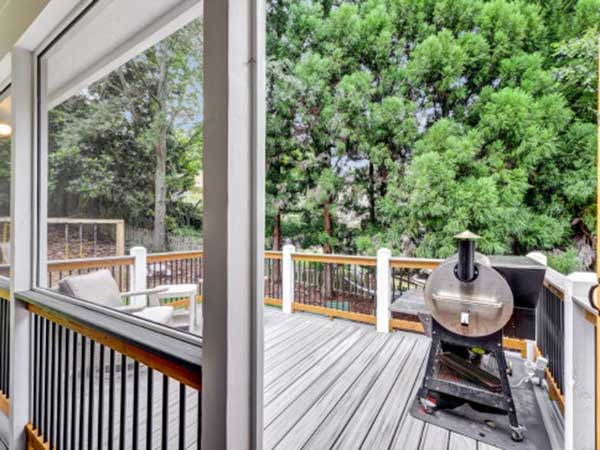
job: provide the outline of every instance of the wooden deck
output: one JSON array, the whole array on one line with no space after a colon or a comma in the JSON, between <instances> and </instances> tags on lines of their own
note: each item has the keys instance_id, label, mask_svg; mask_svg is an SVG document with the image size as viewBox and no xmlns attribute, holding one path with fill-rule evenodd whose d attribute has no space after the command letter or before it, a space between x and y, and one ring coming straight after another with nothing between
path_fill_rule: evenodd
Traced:
<instances>
[{"instance_id":1,"label":"wooden deck","mask_svg":"<svg viewBox=\"0 0 600 450\"><path fill-rule=\"evenodd\" d=\"M407 411L419 385L430 341L422 335L400 332L385 334L377 333L374 326L304 313L284 314L277 308L265 307L264 450L387 449L414 450L499 450L493 447L414 419ZM197 449L197 394L187 388L185 449ZM177 448L177 424L175 419L179 395L177 383L169 383L169 449ZM162 375L154 373L153 382L155 389L153 412L153 423L161 423ZM133 425L132 408L132 366L128 365L126 435L130 436ZM142 395L140 406L138 448L146 448L146 428L147 406ZM147 372L142 368L140 372L140 392L146 392ZM160 430L154 430L152 449L161 449ZM108 416L104 422L102 449L108 445ZM119 448L118 429L113 435L114 448ZM122 391L117 373L115 396ZM124 444L127 450L135 447L128 438ZM119 410L114 411L115 424L119 423ZM93 398L98 399L98 387L96 382ZM86 408L89 403L89 391L86 391ZM94 443L99 431L94 428ZM87 436L87 423L83 437Z\"/></svg>"},{"instance_id":2,"label":"wooden deck","mask_svg":"<svg viewBox=\"0 0 600 450\"><path fill-rule=\"evenodd\" d=\"M423 336L401 332L386 334L377 333L374 327L341 320L331 321L327 318L305 313L286 315L276 308L265 308L265 341L264 450L330 449L469 450L497 450L496 448L414 419L407 411L419 385L430 341Z\"/></svg>"}]
</instances>

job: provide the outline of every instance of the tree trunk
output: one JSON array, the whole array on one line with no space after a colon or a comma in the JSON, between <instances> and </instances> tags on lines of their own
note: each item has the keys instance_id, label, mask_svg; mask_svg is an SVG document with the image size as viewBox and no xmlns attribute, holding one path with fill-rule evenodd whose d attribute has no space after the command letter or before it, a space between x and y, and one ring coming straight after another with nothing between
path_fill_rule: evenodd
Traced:
<instances>
[{"instance_id":1,"label":"tree trunk","mask_svg":"<svg viewBox=\"0 0 600 450\"><path fill-rule=\"evenodd\" d=\"M369 161L368 188L369 214L369 220L371 224L375 224L375 176L374 172L375 172L373 163Z\"/></svg>"},{"instance_id":2,"label":"tree trunk","mask_svg":"<svg viewBox=\"0 0 600 450\"><path fill-rule=\"evenodd\" d=\"M157 97L158 104L157 119L157 132L155 148L156 163L155 172L155 194L154 215L153 246L155 251L166 251L166 199L167 195L166 178L167 144L167 135L168 131L167 116L167 96L168 55L164 46L159 45L157 51L157 57L160 67Z\"/></svg>"},{"instance_id":3,"label":"tree trunk","mask_svg":"<svg viewBox=\"0 0 600 450\"><path fill-rule=\"evenodd\" d=\"M281 249L281 214L279 208L275 216L275 221L273 231L273 245L272 247L274 251L280 251Z\"/></svg>"},{"instance_id":4,"label":"tree trunk","mask_svg":"<svg viewBox=\"0 0 600 450\"><path fill-rule=\"evenodd\" d=\"M281 251L281 214L279 208L275 216L275 221L273 231L273 245L272 247L274 251ZM281 260L273 260L273 281L277 284L279 284L281 280Z\"/></svg>"},{"instance_id":5,"label":"tree trunk","mask_svg":"<svg viewBox=\"0 0 600 450\"><path fill-rule=\"evenodd\" d=\"M155 251L166 251L166 139L166 127L159 132L159 141L156 146L155 190L154 221L153 240L153 246Z\"/></svg>"},{"instance_id":6,"label":"tree trunk","mask_svg":"<svg viewBox=\"0 0 600 450\"><path fill-rule=\"evenodd\" d=\"M324 278L322 286L322 296L324 300L332 299L333 295L332 264L326 263L324 267ZM330 238L332 234L332 229L331 216L329 208L331 202L328 200L323 205L323 220L324 230L327 237ZM327 254L331 254L333 250L330 242L323 243L323 251Z\"/></svg>"}]
</instances>

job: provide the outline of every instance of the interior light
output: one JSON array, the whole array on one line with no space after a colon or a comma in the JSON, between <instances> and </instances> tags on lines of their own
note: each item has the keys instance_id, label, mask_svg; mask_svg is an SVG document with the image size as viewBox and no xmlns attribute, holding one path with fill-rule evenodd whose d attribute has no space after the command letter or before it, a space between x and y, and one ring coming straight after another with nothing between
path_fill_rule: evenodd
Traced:
<instances>
[{"instance_id":1,"label":"interior light","mask_svg":"<svg viewBox=\"0 0 600 450\"><path fill-rule=\"evenodd\" d=\"M9 136L11 135L12 129L10 125L2 123L0 123L0 137L4 137Z\"/></svg>"}]
</instances>

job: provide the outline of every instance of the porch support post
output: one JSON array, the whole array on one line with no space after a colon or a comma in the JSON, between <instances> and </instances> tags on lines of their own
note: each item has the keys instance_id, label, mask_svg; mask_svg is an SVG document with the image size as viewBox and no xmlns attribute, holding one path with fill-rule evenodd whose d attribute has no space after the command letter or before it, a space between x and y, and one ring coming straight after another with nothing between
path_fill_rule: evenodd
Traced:
<instances>
[{"instance_id":1,"label":"porch support post","mask_svg":"<svg viewBox=\"0 0 600 450\"><path fill-rule=\"evenodd\" d=\"M388 333L390 326L390 313L389 309L390 305L390 265L391 251L385 247L377 251L376 287L377 315L377 331L379 332Z\"/></svg>"},{"instance_id":2,"label":"porch support post","mask_svg":"<svg viewBox=\"0 0 600 450\"><path fill-rule=\"evenodd\" d=\"M565 450L595 449L595 435L594 431L595 423L595 328L589 321L596 322L595 312L588 303L588 293L591 287L598 282L595 273L574 272L565 279L565 292L564 299L565 305L564 325L565 323L564 362L565 430Z\"/></svg>"},{"instance_id":3,"label":"porch support post","mask_svg":"<svg viewBox=\"0 0 600 450\"><path fill-rule=\"evenodd\" d=\"M25 304L15 299L15 292L30 290L33 285L33 252L34 220L33 209L34 175L32 162L33 154L33 80L34 66L32 53L15 47L12 53L12 106L13 128L11 156L12 160L11 203L11 227L10 326L10 426L8 448L16 450L25 449L26 443L25 427L31 418L29 409L31 388L30 371L30 338L29 315Z\"/></svg>"},{"instance_id":4,"label":"porch support post","mask_svg":"<svg viewBox=\"0 0 600 450\"><path fill-rule=\"evenodd\" d=\"M295 251L295 247L289 243L283 246L282 257L281 272L282 282L282 312L290 315L293 311L294 289L294 271L292 255Z\"/></svg>"},{"instance_id":5,"label":"porch support post","mask_svg":"<svg viewBox=\"0 0 600 450\"><path fill-rule=\"evenodd\" d=\"M142 291L147 289L147 252L146 247L138 246L130 249L130 255L134 257L134 263L133 270L130 275L130 285L129 289L132 291ZM138 296L134 296L131 300L132 304L137 305L144 305L146 301L146 296L142 295Z\"/></svg>"},{"instance_id":6,"label":"porch support post","mask_svg":"<svg viewBox=\"0 0 600 450\"><path fill-rule=\"evenodd\" d=\"M204 225L203 342L202 449L262 449L263 286L264 244L264 7L262 0L204 0Z\"/></svg>"}]
</instances>

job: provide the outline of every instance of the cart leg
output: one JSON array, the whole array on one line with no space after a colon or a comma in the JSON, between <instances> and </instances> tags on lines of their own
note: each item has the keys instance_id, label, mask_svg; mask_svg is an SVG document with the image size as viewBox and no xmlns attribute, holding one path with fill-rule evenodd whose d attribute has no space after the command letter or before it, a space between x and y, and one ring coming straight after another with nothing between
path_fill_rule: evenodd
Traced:
<instances>
[{"instance_id":1,"label":"cart leg","mask_svg":"<svg viewBox=\"0 0 600 450\"><path fill-rule=\"evenodd\" d=\"M497 362L499 374L502 386L502 391L507 400L507 404L508 408L507 413L511 430L511 437L514 441L521 442L524 438L524 428L519 425L513 398L508 378L507 367L504 351L500 347L500 350L496 350L493 352Z\"/></svg>"},{"instance_id":2,"label":"cart leg","mask_svg":"<svg viewBox=\"0 0 600 450\"><path fill-rule=\"evenodd\" d=\"M429 394L428 383L428 377L433 374L433 369L436 357L440 347L440 342L441 344L439 333L436 329L435 323L432 330L432 339L431 346L429 352L426 369L424 377L421 388L418 393L421 404L424 406L427 413L433 413L433 407L426 407L430 403L428 399Z\"/></svg>"}]
</instances>

